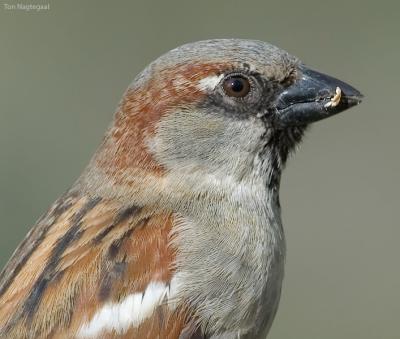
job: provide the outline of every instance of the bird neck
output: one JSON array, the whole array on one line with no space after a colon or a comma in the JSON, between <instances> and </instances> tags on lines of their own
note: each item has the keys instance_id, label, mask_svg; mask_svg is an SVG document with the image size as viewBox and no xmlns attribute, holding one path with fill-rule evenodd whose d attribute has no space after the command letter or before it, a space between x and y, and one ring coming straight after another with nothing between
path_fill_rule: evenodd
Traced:
<instances>
[{"instance_id":1,"label":"bird neck","mask_svg":"<svg viewBox=\"0 0 400 339\"><path fill-rule=\"evenodd\" d=\"M262 180L249 182L238 182L230 178L221 179L211 178L206 179L190 178L198 184L192 186L192 196L190 205L179 206L179 221L173 229L172 243L177 250L176 279L182 288L178 290L178 296L198 310L200 319L207 323L207 328L212 332L221 322L233 333L239 331L249 332L255 331L259 324L255 324L255 319L262 319L266 322L271 322L279 300L285 253L285 241L281 222L278 192L276 187L268 188ZM269 316L261 316L263 312L267 312Z\"/></svg>"}]
</instances>

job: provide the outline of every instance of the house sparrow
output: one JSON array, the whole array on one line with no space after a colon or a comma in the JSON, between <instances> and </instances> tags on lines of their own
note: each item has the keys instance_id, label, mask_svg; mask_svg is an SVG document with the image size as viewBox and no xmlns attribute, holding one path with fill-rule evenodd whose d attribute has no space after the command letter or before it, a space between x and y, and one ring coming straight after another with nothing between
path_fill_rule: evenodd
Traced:
<instances>
[{"instance_id":1,"label":"house sparrow","mask_svg":"<svg viewBox=\"0 0 400 339\"><path fill-rule=\"evenodd\" d=\"M300 141L309 123L334 115L361 102L362 95L348 84L310 69L283 50L261 41L222 39L196 42L172 50L149 65L129 86L116 111L114 121L87 168L70 190L57 200L39 220L15 252L0 276L0 338L211 338L265 338L278 308L284 269L285 240L281 222L279 198L280 176L288 155Z\"/></svg>"}]
</instances>

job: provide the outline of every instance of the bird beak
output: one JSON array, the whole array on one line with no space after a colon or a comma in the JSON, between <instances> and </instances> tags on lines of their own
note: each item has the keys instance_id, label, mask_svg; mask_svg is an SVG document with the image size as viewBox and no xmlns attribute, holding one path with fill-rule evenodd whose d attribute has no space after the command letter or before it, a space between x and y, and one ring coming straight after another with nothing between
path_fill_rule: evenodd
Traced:
<instances>
[{"instance_id":1,"label":"bird beak","mask_svg":"<svg viewBox=\"0 0 400 339\"><path fill-rule=\"evenodd\" d=\"M300 76L291 86L287 88L278 96L276 106L279 123L284 127L300 125L304 125L332 116L356 105L360 103L363 96L359 91L346 83L332 77L307 68L304 66L300 66Z\"/></svg>"}]
</instances>

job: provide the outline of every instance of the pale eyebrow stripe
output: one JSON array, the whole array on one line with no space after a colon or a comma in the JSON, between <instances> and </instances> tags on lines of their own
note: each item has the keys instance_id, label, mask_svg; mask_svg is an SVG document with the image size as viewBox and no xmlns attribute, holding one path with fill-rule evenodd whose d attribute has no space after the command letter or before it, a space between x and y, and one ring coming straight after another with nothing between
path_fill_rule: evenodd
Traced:
<instances>
[{"instance_id":1,"label":"pale eyebrow stripe","mask_svg":"<svg viewBox=\"0 0 400 339\"><path fill-rule=\"evenodd\" d=\"M224 74L220 74L222 75L215 75L209 76L200 80L198 83L197 87L202 90L214 90L224 76Z\"/></svg>"}]
</instances>

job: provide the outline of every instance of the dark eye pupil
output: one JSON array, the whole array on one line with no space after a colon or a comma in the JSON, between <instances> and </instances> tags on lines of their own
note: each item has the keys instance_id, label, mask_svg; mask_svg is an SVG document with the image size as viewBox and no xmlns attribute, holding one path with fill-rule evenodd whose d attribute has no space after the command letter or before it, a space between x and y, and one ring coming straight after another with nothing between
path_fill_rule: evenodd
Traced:
<instances>
[{"instance_id":1,"label":"dark eye pupil","mask_svg":"<svg viewBox=\"0 0 400 339\"><path fill-rule=\"evenodd\" d=\"M243 90L244 86L242 79L232 79L231 82L230 86L232 91L237 92L241 92Z\"/></svg>"},{"instance_id":2,"label":"dark eye pupil","mask_svg":"<svg viewBox=\"0 0 400 339\"><path fill-rule=\"evenodd\" d=\"M251 87L250 84L249 79L243 76L237 75L239 76L233 76L228 78L224 80L223 84L223 88L226 94L227 95L232 97L241 98L245 97L249 92Z\"/></svg>"}]
</instances>

